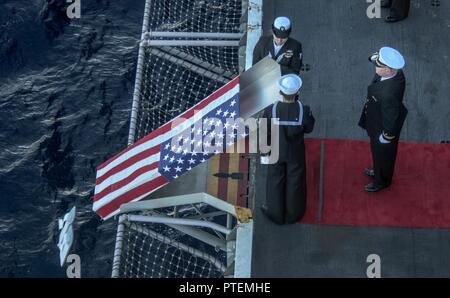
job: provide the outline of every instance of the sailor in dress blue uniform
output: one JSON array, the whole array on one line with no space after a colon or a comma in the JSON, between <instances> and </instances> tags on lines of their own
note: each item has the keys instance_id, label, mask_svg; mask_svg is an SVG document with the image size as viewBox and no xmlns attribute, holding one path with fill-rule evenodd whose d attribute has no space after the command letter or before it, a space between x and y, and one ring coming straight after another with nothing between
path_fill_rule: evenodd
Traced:
<instances>
[{"instance_id":1,"label":"sailor in dress blue uniform","mask_svg":"<svg viewBox=\"0 0 450 298\"><path fill-rule=\"evenodd\" d=\"M253 64L257 63L268 56L277 62L280 66L281 75L292 74L299 74L302 66L303 56L301 43L290 36L292 28L291 21L286 17L277 17L272 25L272 35L268 36L262 36L256 45L253 52Z\"/></svg>"},{"instance_id":2,"label":"sailor in dress blue uniform","mask_svg":"<svg viewBox=\"0 0 450 298\"><path fill-rule=\"evenodd\" d=\"M272 131L268 126L268 137L269 143L273 134L278 133L278 140L278 144L271 144L272 150L274 146L278 145L278 159L272 163L268 155L261 157L261 162L267 165L266 201L262 208L263 213L273 221L278 224L292 224L301 220L305 213L306 209L306 196L307 192L306 177L306 166L304 134L311 133L314 127L315 120L309 106L303 104L298 98L298 94L302 84L301 78L297 75L291 74L281 77L277 82L284 100L278 101L264 110L263 118L267 118L267 124L272 122L278 129Z\"/></svg>"}]
</instances>

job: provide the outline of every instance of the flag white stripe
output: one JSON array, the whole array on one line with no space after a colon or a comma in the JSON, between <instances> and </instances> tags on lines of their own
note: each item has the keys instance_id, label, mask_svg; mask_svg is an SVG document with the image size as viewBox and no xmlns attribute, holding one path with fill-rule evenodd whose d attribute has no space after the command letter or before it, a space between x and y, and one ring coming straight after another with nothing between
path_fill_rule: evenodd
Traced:
<instances>
[{"instance_id":1,"label":"flag white stripe","mask_svg":"<svg viewBox=\"0 0 450 298\"><path fill-rule=\"evenodd\" d=\"M115 174L109 177L101 183L96 185L95 188L95 194L97 194L104 190L106 188L115 183L119 182L124 179L125 179L137 170L145 166L147 166L160 160L160 153L156 153L140 161L135 163Z\"/></svg>"},{"instance_id":2,"label":"flag white stripe","mask_svg":"<svg viewBox=\"0 0 450 298\"><path fill-rule=\"evenodd\" d=\"M224 94L220 97L212 102L193 116L193 120L191 116L190 121L186 121L164 134L158 136L130 150L119 157L103 168L97 171L97 178L99 178L109 171L113 168L117 166L141 152L151 148L162 143L179 134L189 127L194 123L203 118L203 115L207 114L216 108L236 95L239 91L239 83L237 85ZM195 107L191 108L195 110ZM176 121L177 117L176 119L172 121Z\"/></svg>"},{"instance_id":3,"label":"flag white stripe","mask_svg":"<svg viewBox=\"0 0 450 298\"><path fill-rule=\"evenodd\" d=\"M169 183L164 183L164 184L145 194L135 199L134 199L127 203L129 203L139 201L154 192L168 184ZM103 220L107 220L112 217L116 215L120 212L120 209L117 209L103 218Z\"/></svg>"},{"instance_id":4,"label":"flag white stripe","mask_svg":"<svg viewBox=\"0 0 450 298\"><path fill-rule=\"evenodd\" d=\"M95 202L94 203L93 208L95 211L111 202L118 197L143 184L148 182L161 176L157 169L152 170L152 171L144 173L137 177L131 182L119 189L107 195L101 199Z\"/></svg>"}]
</instances>

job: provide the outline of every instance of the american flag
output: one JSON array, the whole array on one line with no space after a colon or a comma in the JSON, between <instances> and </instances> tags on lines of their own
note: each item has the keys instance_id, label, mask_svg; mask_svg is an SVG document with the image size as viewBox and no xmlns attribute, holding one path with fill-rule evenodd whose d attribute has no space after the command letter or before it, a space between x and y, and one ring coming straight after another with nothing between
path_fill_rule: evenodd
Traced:
<instances>
[{"instance_id":1,"label":"american flag","mask_svg":"<svg viewBox=\"0 0 450 298\"><path fill-rule=\"evenodd\" d=\"M233 120L239 118L239 76L181 115L157 129L123 151L99 166L97 170L93 209L102 219L108 219L119 212L120 205L143 199L160 188L168 184L171 180L176 179L213 156L224 151L226 147L231 146L237 139L245 137L245 131L241 136L237 135L240 131Z\"/></svg>"}]
</instances>

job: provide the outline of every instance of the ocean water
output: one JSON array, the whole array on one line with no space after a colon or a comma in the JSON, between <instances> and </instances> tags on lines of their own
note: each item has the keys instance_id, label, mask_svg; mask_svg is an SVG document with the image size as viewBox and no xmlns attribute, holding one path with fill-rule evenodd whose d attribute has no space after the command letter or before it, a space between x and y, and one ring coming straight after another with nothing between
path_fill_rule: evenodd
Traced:
<instances>
[{"instance_id":1,"label":"ocean water","mask_svg":"<svg viewBox=\"0 0 450 298\"><path fill-rule=\"evenodd\" d=\"M57 220L76 205L75 241L71 252L81 256L81 277L110 277L116 224L113 220L103 223L91 209L96 167L111 156L126 147L137 54L145 0L81 0L81 18L69 20L66 15L66 0L0 0L0 277L65 277L65 268L60 268L59 261Z\"/></svg>"}]
</instances>

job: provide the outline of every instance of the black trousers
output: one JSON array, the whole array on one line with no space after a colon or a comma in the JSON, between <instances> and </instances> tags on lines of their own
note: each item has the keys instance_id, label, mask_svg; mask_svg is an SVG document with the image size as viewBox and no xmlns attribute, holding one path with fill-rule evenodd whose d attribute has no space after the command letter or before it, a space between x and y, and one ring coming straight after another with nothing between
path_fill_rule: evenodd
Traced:
<instances>
[{"instance_id":1,"label":"black trousers","mask_svg":"<svg viewBox=\"0 0 450 298\"><path fill-rule=\"evenodd\" d=\"M410 0L385 0L381 2L383 3L382 4L387 6L390 7L390 15L397 18L402 19L408 17L410 6Z\"/></svg>"},{"instance_id":2,"label":"black trousers","mask_svg":"<svg viewBox=\"0 0 450 298\"><path fill-rule=\"evenodd\" d=\"M372 154L373 164L375 175L375 182L379 185L387 187L391 185L394 172L399 140L397 138L392 141L388 144L383 144L379 142L378 138L371 139L371 150Z\"/></svg>"},{"instance_id":3,"label":"black trousers","mask_svg":"<svg viewBox=\"0 0 450 298\"><path fill-rule=\"evenodd\" d=\"M301 163L289 163L282 162L271 165L267 165L266 200L266 215L274 222L278 224L291 224L296 223L302 219L306 210L306 172L305 165Z\"/></svg>"}]
</instances>

